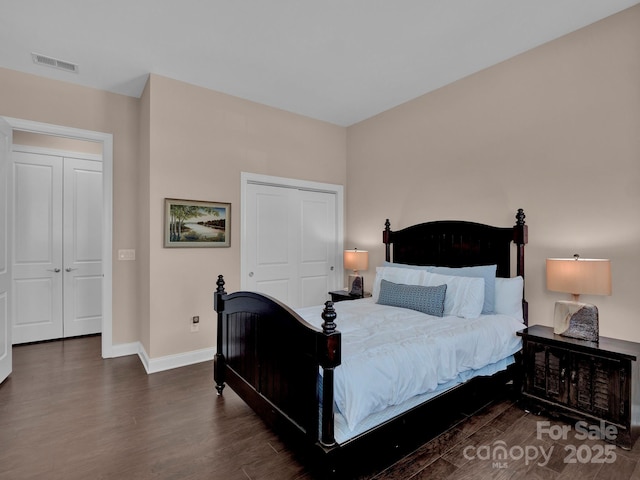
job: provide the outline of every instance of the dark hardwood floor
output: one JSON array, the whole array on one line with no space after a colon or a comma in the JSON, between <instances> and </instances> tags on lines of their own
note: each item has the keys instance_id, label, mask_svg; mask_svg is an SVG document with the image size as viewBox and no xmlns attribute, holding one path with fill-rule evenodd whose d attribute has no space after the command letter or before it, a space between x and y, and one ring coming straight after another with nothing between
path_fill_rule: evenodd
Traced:
<instances>
[{"instance_id":1,"label":"dark hardwood floor","mask_svg":"<svg viewBox=\"0 0 640 480\"><path fill-rule=\"evenodd\" d=\"M120 479L220 479L237 480L278 479L313 479L313 475L300 461L297 455L267 428L228 387L220 398L213 387L211 362L148 375L136 356L102 360L100 356L100 337L74 339L14 347L14 372L0 387L0 479ZM573 427L564 439L553 440L547 431L538 433L539 422L549 421L548 427L553 431L572 425L530 414L508 399L486 405L473 415L462 419L442 434L386 469L369 472L364 464L359 479L516 479L521 478L560 479L640 479L640 441L630 452L610 446L599 440L579 440ZM507 455L502 461L490 458L503 447Z\"/></svg>"}]
</instances>

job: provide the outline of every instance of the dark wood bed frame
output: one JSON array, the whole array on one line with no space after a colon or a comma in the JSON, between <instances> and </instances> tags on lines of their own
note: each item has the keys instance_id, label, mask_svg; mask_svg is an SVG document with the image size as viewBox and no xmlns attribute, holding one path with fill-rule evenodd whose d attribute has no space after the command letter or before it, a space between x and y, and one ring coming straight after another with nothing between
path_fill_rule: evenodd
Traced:
<instances>
[{"instance_id":1,"label":"dark wood bed frame","mask_svg":"<svg viewBox=\"0 0 640 480\"><path fill-rule=\"evenodd\" d=\"M227 384L269 425L282 436L290 439L300 453L324 476L348 475L348 471L363 458L374 464L376 460L384 464L387 458L394 459L440 433L463 415L470 414L496 396L508 381L513 380L518 362L510 368L491 377L476 377L342 444L336 444L334 436L333 372L341 364L341 334L337 328L335 311L331 302L326 302L322 315L322 330L312 326L283 303L262 294L243 291L227 294L224 289L224 279L220 274L214 296L214 307L217 312L217 351L214 361L214 378L219 396ZM392 232L388 219L383 234L387 260L395 263L457 267L497 264L497 277L511 277L512 244L516 246L516 275L524 276L524 247L528 240L524 211L519 209L514 226L505 228L464 221L433 221ZM523 299L523 317L527 325L527 302ZM318 382L318 371L322 368L322 386Z\"/></svg>"}]
</instances>

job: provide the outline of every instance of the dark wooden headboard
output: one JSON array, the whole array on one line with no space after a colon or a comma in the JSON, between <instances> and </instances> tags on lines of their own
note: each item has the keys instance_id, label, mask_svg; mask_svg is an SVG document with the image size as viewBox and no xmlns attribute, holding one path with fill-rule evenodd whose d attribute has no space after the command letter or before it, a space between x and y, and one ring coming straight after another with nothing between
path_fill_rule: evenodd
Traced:
<instances>
[{"instance_id":1,"label":"dark wooden headboard","mask_svg":"<svg viewBox=\"0 0 640 480\"><path fill-rule=\"evenodd\" d=\"M497 227L468 221L435 221L414 225L398 231L391 231L389 219L386 220L383 235L385 246L385 259L390 262L415 265L429 265L454 267L488 265L497 264L496 276L507 278L511 276L512 244L516 245L516 275L525 276L524 248L528 240L528 227L525 223L525 215L523 210L519 209L515 217L517 222L512 227ZM527 312L527 302L523 299L523 312L526 324Z\"/></svg>"}]
</instances>

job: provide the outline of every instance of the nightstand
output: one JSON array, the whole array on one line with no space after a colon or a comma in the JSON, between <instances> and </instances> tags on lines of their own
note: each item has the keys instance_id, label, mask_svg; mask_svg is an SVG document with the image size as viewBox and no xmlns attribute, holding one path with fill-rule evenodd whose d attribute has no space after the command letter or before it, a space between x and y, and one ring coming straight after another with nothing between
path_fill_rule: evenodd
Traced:
<instances>
[{"instance_id":1,"label":"nightstand","mask_svg":"<svg viewBox=\"0 0 640 480\"><path fill-rule=\"evenodd\" d=\"M365 292L363 296L352 295L346 290L338 290L336 291L332 291L328 292L331 296L331 301L334 303L347 300L354 300L372 296L371 293Z\"/></svg>"},{"instance_id":2,"label":"nightstand","mask_svg":"<svg viewBox=\"0 0 640 480\"><path fill-rule=\"evenodd\" d=\"M522 396L526 405L534 405L549 413L584 421L589 428L593 426L615 432L616 438L612 442L624 448L631 448L637 438L640 427L640 384L638 364L640 357L640 343L601 337L597 343L555 335L551 327L536 325L517 333L523 339L523 373Z\"/></svg>"}]
</instances>

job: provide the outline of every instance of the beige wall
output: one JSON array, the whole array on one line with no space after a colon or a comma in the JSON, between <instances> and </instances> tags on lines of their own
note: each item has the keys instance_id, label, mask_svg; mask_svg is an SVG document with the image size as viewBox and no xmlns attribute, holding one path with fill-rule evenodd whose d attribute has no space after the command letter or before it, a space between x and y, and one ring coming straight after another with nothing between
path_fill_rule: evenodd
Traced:
<instances>
[{"instance_id":1,"label":"beige wall","mask_svg":"<svg viewBox=\"0 0 640 480\"><path fill-rule=\"evenodd\" d=\"M139 286L138 290L139 294L138 299L139 339L147 353L151 351L151 333L150 310L151 306L150 287L150 203L149 199L150 185L150 153L151 149L150 140L150 86L148 81L140 100L140 128L138 170L138 202L139 206L137 232L137 254L136 258L138 265L137 271Z\"/></svg>"},{"instance_id":2,"label":"beige wall","mask_svg":"<svg viewBox=\"0 0 640 480\"><path fill-rule=\"evenodd\" d=\"M640 5L348 128L347 243L369 248L373 266L383 260L381 233L385 217L397 228L432 219L467 219L499 225L512 225L517 208L524 208L529 226L526 293L530 306L530 324L552 324L554 301L569 299L569 295L545 291L545 257L579 255L612 259L613 289L612 297L580 297L599 306L601 334L640 341L640 324L636 319L640 279L640 11ZM367 274L369 286L376 269L370 268Z\"/></svg>"},{"instance_id":3,"label":"beige wall","mask_svg":"<svg viewBox=\"0 0 640 480\"><path fill-rule=\"evenodd\" d=\"M215 339L215 313L212 307L212 298L218 274L224 274L229 292L240 287L240 175L241 171L344 185L346 178L346 129L152 74L147 87L149 115L150 161L148 169L149 187L149 229L144 240L149 246L150 348L147 352L152 358L212 347ZM231 202L231 248L163 248L163 211L165 198ZM190 333L190 318L195 315L200 315L200 332Z\"/></svg>"}]
</instances>

